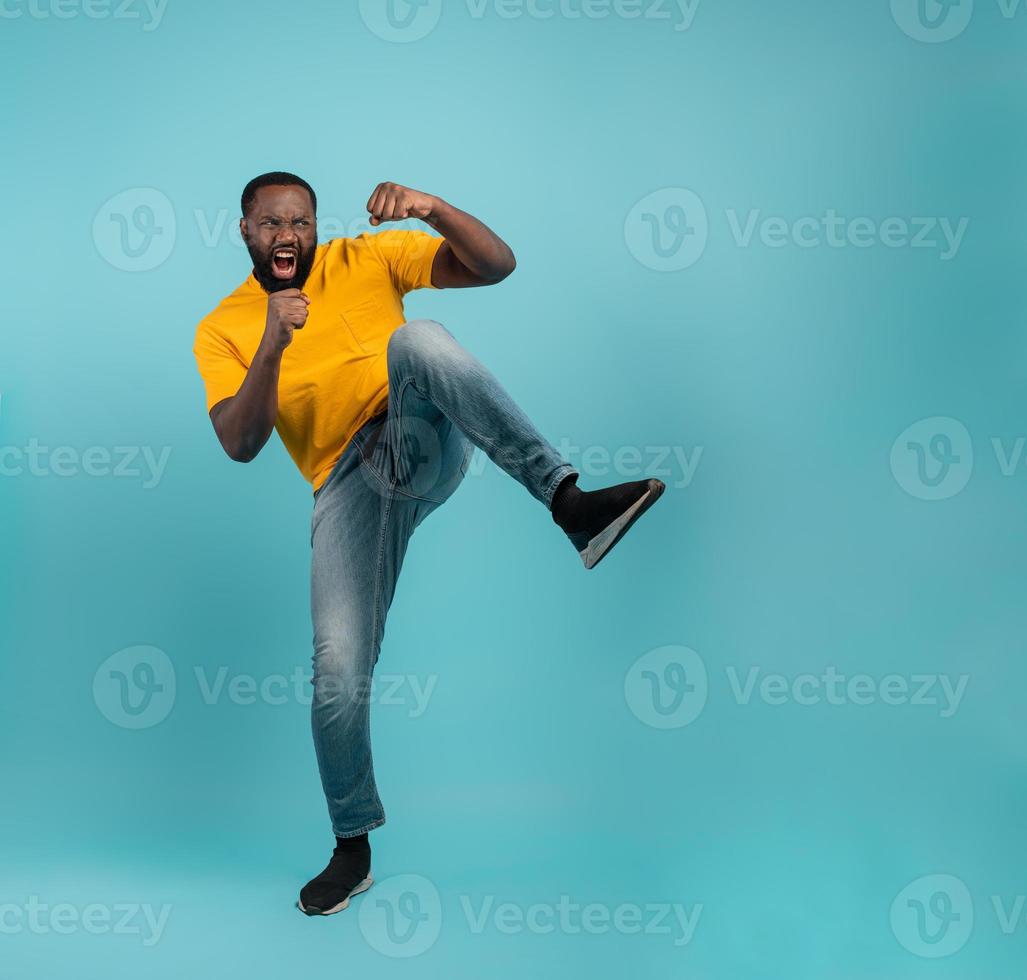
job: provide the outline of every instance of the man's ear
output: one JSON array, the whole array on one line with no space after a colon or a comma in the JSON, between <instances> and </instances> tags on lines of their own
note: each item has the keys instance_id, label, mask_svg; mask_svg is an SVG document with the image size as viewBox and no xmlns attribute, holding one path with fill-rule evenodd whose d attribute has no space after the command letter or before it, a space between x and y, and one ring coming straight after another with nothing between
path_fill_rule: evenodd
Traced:
<instances>
[{"instance_id":1,"label":"man's ear","mask_svg":"<svg viewBox=\"0 0 1027 980\"><path fill-rule=\"evenodd\" d=\"M247 240L247 220L244 216L240 220L240 233L243 240L245 243Z\"/></svg>"}]
</instances>

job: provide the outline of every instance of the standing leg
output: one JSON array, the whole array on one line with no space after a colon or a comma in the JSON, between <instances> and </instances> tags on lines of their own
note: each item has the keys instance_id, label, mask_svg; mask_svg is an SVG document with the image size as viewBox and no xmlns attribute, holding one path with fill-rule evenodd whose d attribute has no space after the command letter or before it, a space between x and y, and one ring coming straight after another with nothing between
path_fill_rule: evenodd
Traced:
<instances>
[{"instance_id":1,"label":"standing leg","mask_svg":"<svg viewBox=\"0 0 1027 980\"><path fill-rule=\"evenodd\" d=\"M346 907L350 896L370 887L370 850L366 834L386 821L374 778L370 734L371 682L384 635L386 618L393 598L409 540L419 523L445 498L423 499L396 490L370 469L364 458L366 444L377 425L367 424L358 432L317 494L312 519L311 611L314 630L312 730L321 779L337 844L329 865L301 890L300 908L309 914L330 914ZM445 465L437 474L449 494L460 481L470 456L467 442L436 412L436 419L447 428L437 440Z\"/></svg>"},{"instance_id":2,"label":"standing leg","mask_svg":"<svg viewBox=\"0 0 1027 980\"><path fill-rule=\"evenodd\" d=\"M362 834L384 823L385 817L373 775L369 723L372 676L384 634L386 619L409 540L420 514L409 502L379 487L372 476L363 472L357 443L347 449L317 497L312 518L311 611L314 631L312 728L320 772L334 832L338 838Z\"/></svg>"}]
</instances>

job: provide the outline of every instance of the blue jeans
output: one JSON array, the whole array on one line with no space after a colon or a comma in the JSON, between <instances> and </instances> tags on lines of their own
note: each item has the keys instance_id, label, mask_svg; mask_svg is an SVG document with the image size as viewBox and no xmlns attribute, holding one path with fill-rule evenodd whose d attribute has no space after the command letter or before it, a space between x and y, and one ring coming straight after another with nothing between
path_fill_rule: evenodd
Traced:
<instances>
[{"instance_id":1,"label":"blue jeans","mask_svg":"<svg viewBox=\"0 0 1027 980\"><path fill-rule=\"evenodd\" d=\"M312 727L316 754L333 830L337 837L355 836L384 824L385 814L374 780L369 723L372 673L379 654L387 616L410 536L423 519L449 497L464 478L476 445L549 509L558 483L575 471L539 433L490 372L434 320L415 320L398 327L388 340L387 357L389 395L387 410L366 422L355 435L315 496L312 520L311 610L314 630Z\"/></svg>"}]
</instances>

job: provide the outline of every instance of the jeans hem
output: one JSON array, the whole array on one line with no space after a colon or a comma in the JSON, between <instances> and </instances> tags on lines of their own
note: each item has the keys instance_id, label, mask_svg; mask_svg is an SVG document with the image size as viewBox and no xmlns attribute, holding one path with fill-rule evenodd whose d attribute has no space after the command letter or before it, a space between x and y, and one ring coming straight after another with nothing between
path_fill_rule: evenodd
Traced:
<instances>
[{"instance_id":1,"label":"jeans hem","mask_svg":"<svg viewBox=\"0 0 1027 980\"><path fill-rule=\"evenodd\" d=\"M564 463L556 472L555 475L543 492L543 502L547 509L552 510L552 499L557 488L564 479L572 474L579 473L571 464Z\"/></svg>"},{"instance_id":2,"label":"jeans hem","mask_svg":"<svg viewBox=\"0 0 1027 980\"><path fill-rule=\"evenodd\" d=\"M345 838L357 836L368 832L381 826L386 822L384 816L363 827L356 830L352 830L341 833L333 829L334 835L339 838Z\"/></svg>"}]
</instances>

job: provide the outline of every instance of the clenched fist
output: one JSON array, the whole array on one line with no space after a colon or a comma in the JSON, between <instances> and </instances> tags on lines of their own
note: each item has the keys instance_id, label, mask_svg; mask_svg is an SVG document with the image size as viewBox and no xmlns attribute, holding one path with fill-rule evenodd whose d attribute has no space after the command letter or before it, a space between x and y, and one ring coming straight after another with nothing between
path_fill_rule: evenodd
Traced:
<instances>
[{"instance_id":1,"label":"clenched fist","mask_svg":"<svg viewBox=\"0 0 1027 980\"><path fill-rule=\"evenodd\" d=\"M370 214L370 225L376 226L386 221L396 221L411 217L424 220L430 217L437 202L434 196L390 182L383 182L378 185L372 193L366 206Z\"/></svg>"},{"instance_id":2,"label":"clenched fist","mask_svg":"<svg viewBox=\"0 0 1027 980\"><path fill-rule=\"evenodd\" d=\"M276 291L269 296L264 337L264 341L274 352L281 353L292 342L294 331L303 327L307 319L310 300L308 296L296 288Z\"/></svg>"}]
</instances>

